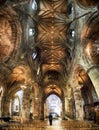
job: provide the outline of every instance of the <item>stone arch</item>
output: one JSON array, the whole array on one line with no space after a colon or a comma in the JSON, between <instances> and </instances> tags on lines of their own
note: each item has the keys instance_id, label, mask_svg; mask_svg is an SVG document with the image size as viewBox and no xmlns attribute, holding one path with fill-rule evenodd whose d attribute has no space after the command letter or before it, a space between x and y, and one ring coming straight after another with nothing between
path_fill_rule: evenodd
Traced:
<instances>
[{"instance_id":1,"label":"stone arch","mask_svg":"<svg viewBox=\"0 0 99 130\"><path fill-rule=\"evenodd\" d=\"M82 44L83 52L85 61L86 59L87 64L97 64L98 66L99 62L99 52L98 50L99 46L98 44L99 40L98 36L99 34L99 30L98 32L99 28L99 24L98 26L99 18L99 14L98 16L97 12L94 12L89 18L86 23L84 27L81 35Z\"/></svg>"},{"instance_id":2,"label":"stone arch","mask_svg":"<svg viewBox=\"0 0 99 130\"><path fill-rule=\"evenodd\" d=\"M63 97L62 97L56 93L54 92L52 93L50 93L43 98L42 100L43 102L42 101L43 105L43 114L44 112L44 104L47 98L52 95L54 94L55 95L61 100L62 106L62 115L61 115L63 119L64 117L64 112L65 114L64 108L65 104L63 103L65 102Z\"/></svg>"},{"instance_id":3,"label":"stone arch","mask_svg":"<svg viewBox=\"0 0 99 130\"><path fill-rule=\"evenodd\" d=\"M89 93L89 98L85 97L85 101L87 99L89 99L89 101L85 103L90 104L91 102L91 104L95 102L95 99L93 98L97 98L97 94L95 90L95 88L91 80L91 79L88 74L86 70L85 72L85 69L80 65L78 66L77 67L75 71L77 73L75 75L76 81L79 86L81 90L86 89L90 92L86 92Z\"/></svg>"},{"instance_id":4,"label":"stone arch","mask_svg":"<svg viewBox=\"0 0 99 130\"><path fill-rule=\"evenodd\" d=\"M73 92L74 90L74 95L76 110L76 115L77 113L76 117L79 119L81 118L83 119L85 115L86 109L85 111L85 106L89 105L90 106L94 105L96 101L97 97L97 94L94 86L91 80L91 79L88 74L81 65L77 65L75 68L74 74L75 78L75 85L73 89L74 89ZM80 117L80 108L82 111L82 117ZM78 110L78 114L77 112Z\"/></svg>"},{"instance_id":5,"label":"stone arch","mask_svg":"<svg viewBox=\"0 0 99 130\"><path fill-rule=\"evenodd\" d=\"M13 70L9 75L7 79L7 84L8 86L6 87L9 87L9 91L13 86L15 86L19 84L19 88L20 86L23 90L24 86L21 85L26 85L26 86L30 84L32 81L30 69L27 65L23 64L19 64L21 65L17 65L14 69L13 67Z\"/></svg>"},{"instance_id":6,"label":"stone arch","mask_svg":"<svg viewBox=\"0 0 99 130\"><path fill-rule=\"evenodd\" d=\"M3 62L7 61L11 58L9 57L13 57L14 58L16 54L16 53L21 41L22 32L21 30L21 26L17 16L14 10L10 7L6 8L5 8L0 11L0 29L1 27L0 36L1 36L0 39L0 61Z\"/></svg>"},{"instance_id":7,"label":"stone arch","mask_svg":"<svg viewBox=\"0 0 99 130\"><path fill-rule=\"evenodd\" d=\"M20 100L18 95L16 94L14 95L13 95L11 103L11 104L10 108L11 106L10 110L11 108L10 112L11 111L10 115L13 115L11 116L15 115L19 116L20 104Z\"/></svg>"},{"instance_id":8,"label":"stone arch","mask_svg":"<svg viewBox=\"0 0 99 130\"><path fill-rule=\"evenodd\" d=\"M94 12L88 19L84 27L81 35L82 45L82 49L84 56L83 58L85 63L86 63L86 66L88 74L89 75L92 82L94 86L98 96L99 96L99 90L98 88L99 84L98 80L99 74L99 50L98 52L99 46L99 36L98 38L99 32L99 23L98 25L99 21L99 16L97 12Z\"/></svg>"},{"instance_id":9,"label":"stone arch","mask_svg":"<svg viewBox=\"0 0 99 130\"><path fill-rule=\"evenodd\" d=\"M47 95L47 97L45 98L45 100L44 100L44 115L45 115L45 117L48 116L51 112L52 114L57 113L57 115L59 115L61 118L63 115L62 115L63 113L62 112L63 112L63 101L62 98L57 93L51 93ZM58 113L58 108L61 111ZM52 105L55 105L53 107L51 107ZM50 101L50 103L47 102ZM50 97L50 100L49 100ZM50 107L49 106L50 105ZM55 107L57 107L55 108ZM57 103L56 103L57 102ZM48 104L49 104L49 105ZM61 105L60 105L61 104ZM60 106L60 107L59 107ZM53 107L54 107L54 108ZM46 108L47 108L47 109ZM57 109L56 109L57 108Z\"/></svg>"},{"instance_id":10,"label":"stone arch","mask_svg":"<svg viewBox=\"0 0 99 130\"><path fill-rule=\"evenodd\" d=\"M12 112L11 108L12 110L11 105L11 104L14 99L17 92L22 90L19 84L19 87L15 86L15 88L11 88L11 90L7 93L6 91L3 95L2 100L2 115L4 116L8 116L13 115ZM20 112L19 115L21 114ZM18 98L18 95L17 96Z\"/></svg>"},{"instance_id":11,"label":"stone arch","mask_svg":"<svg viewBox=\"0 0 99 130\"><path fill-rule=\"evenodd\" d=\"M64 93L62 89L63 88L61 88L58 86L52 84L50 85L45 87L42 92L41 95L41 114L40 118L43 119L44 119L44 104L48 96L51 96L49 95L54 94L59 97L62 103L62 118L64 118L65 114L65 104Z\"/></svg>"},{"instance_id":12,"label":"stone arch","mask_svg":"<svg viewBox=\"0 0 99 130\"><path fill-rule=\"evenodd\" d=\"M55 92L51 92L46 95L47 96L42 97L42 101L44 101L45 103L46 98L51 95L53 94L59 97L63 103L63 99L64 100L62 96L61 96Z\"/></svg>"}]
</instances>

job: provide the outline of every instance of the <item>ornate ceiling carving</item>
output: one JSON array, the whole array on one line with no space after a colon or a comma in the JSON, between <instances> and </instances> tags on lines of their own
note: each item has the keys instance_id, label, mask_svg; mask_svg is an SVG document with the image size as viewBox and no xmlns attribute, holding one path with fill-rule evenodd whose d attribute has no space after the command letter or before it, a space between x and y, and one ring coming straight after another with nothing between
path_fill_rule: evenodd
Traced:
<instances>
[{"instance_id":1,"label":"ornate ceiling carving","mask_svg":"<svg viewBox=\"0 0 99 130\"><path fill-rule=\"evenodd\" d=\"M84 41L82 44L84 56L88 58L85 51L85 47L90 46L90 58L95 64L99 64L99 48L97 48L98 34L99 27L98 24L99 20L98 16L90 18L89 22L85 23L85 27L82 32L83 25L82 22L86 21L87 16L91 15L86 11L86 9L80 12L76 9L80 9L80 7L77 3L89 8L96 5L96 1L76 0L75 2L71 1L61 0L41 0L37 1L35 8L31 7L32 2L27 0L19 0L14 2L9 0L8 4L9 6L3 3L0 9L0 76L2 80L5 79L7 84L9 88L14 86L16 84L24 83L29 84L27 83L32 83L31 80L35 82L43 88L46 95L50 93L55 93L61 96L63 95L62 88L63 87L65 88L68 81L68 75L71 74L73 61L77 62L80 51L77 54L75 58L76 44L79 49L80 47L80 40ZM84 12L83 11L87 12L86 13L85 19L79 19L82 17L80 13ZM32 29L33 35L29 36L29 29ZM96 50L96 53L93 51ZM81 25L82 27L80 27L80 23ZM78 7L76 8L73 7ZM81 33L81 38L80 36Z\"/></svg>"},{"instance_id":2,"label":"ornate ceiling carving","mask_svg":"<svg viewBox=\"0 0 99 130\"><path fill-rule=\"evenodd\" d=\"M68 63L70 63L71 65L71 60L69 56L71 55L72 51L70 47L68 40L67 42L67 38L66 34L68 33L69 22L68 24L69 20L67 17L66 10L67 12L67 3L65 0L59 1L48 1L40 0L42 1L38 2L38 6L39 8L36 14L39 20L37 23L36 27L37 29L37 34L35 40L35 47L37 43L37 48L39 48L39 53L38 55L39 59L38 63L40 68L41 77L40 78L41 80L42 76L46 79L47 78L46 76L50 74L51 79L53 80L53 79L57 81L55 82L59 82L57 78L55 79L55 76L53 77L53 73L57 73L58 77L62 78L65 77L66 79L67 73ZM40 81L43 82L43 80Z\"/></svg>"},{"instance_id":3,"label":"ornate ceiling carving","mask_svg":"<svg viewBox=\"0 0 99 130\"><path fill-rule=\"evenodd\" d=\"M21 40L21 27L18 25L20 25L18 21L17 22L17 17L15 12L10 8L8 7L9 8L5 8L0 11L0 61L3 62L8 61L6 60L10 59L10 55L12 57L14 54L15 56L16 51Z\"/></svg>"},{"instance_id":4,"label":"ornate ceiling carving","mask_svg":"<svg viewBox=\"0 0 99 130\"><path fill-rule=\"evenodd\" d=\"M28 67L24 65L21 65L17 66L17 67L13 69L13 71L9 76L9 78L8 76L6 83L7 81L8 88L12 87L18 84L19 82L19 84L23 84L28 85L31 81L32 83L31 77L31 73L29 67Z\"/></svg>"},{"instance_id":5,"label":"ornate ceiling carving","mask_svg":"<svg viewBox=\"0 0 99 130\"><path fill-rule=\"evenodd\" d=\"M99 32L99 24L98 26L99 21L99 17L97 13L94 13L90 18L85 26L85 27L82 34L82 38L84 41L83 45L84 43L84 48L83 49L85 55L86 53L86 58L89 58L93 63L98 65L99 63L99 36L98 38Z\"/></svg>"}]
</instances>

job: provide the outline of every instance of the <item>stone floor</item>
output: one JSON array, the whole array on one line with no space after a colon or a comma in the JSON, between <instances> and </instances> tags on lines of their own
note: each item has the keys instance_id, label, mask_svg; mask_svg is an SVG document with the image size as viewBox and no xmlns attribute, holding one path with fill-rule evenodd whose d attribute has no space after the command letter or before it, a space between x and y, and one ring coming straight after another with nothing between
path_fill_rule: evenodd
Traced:
<instances>
[{"instance_id":1,"label":"stone floor","mask_svg":"<svg viewBox=\"0 0 99 130\"><path fill-rule=\"evenodd\" d=\"M48 126L47 125L46 130L65 130L60 126L61 127L58 126Z\"/></svg>"},{"instance_id":2,"label":"stone floor","mask_svg":"<svg viewBox=\"0 0 99 130\"><path fill-rule=\"evenodd\" d=\"M15 123L17 122L13 123L8 123L8 126L7 127L3 127L2 129L0 127L0 130L95 130L99 130L99 125L92 123L94 122L88 121L79 121L67 120L69 121L65 120L57 119L58 120L53 120L52 124L50 127L48 120L40 121L42 120L33 120L32 122L22 123Z\"/></svg>"},{"instance_id":3,"label":"stone floor","mask_svg":"<svg viewBox=\"0 0 99 130\"><path fill-rule=\"evenodd\" d=\"M47 121L47 125L48 124L45 128L45 130L99 130L99 125L92 123L94 122L86 121L73 121L59 120L54 120L52 125L51 127Z\"/></svg>"},{"instance_id":4,"label":"stone floor","mask_svg":"<svg viewBox=\"0 0 99 130\"><path fill-rule=\"evenodd\" d=\"M52 125L51 127L49 124L49 122L47 122L47 127L46 125L45 130L63 130L62 123L61 125L62 121L63 120L53 120Z\"/></svg>"}]
</instances>

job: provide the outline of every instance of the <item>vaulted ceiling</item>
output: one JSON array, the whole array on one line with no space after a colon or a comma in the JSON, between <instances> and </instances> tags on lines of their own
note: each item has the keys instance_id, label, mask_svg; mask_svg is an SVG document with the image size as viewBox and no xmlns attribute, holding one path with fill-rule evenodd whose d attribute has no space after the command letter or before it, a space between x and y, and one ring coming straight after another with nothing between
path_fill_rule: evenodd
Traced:
<instances>
[{"instance_id":1,"label":"vaulted ceiling","mask_svg":"<svg viewBox=\"0 0 99 130\"><path fill-rule=\"evenodd\" d=\"M99 17L95 14L97 11L94 12L95 15L89 22L85 24L85 27L82 32L81 37L79 32L81 28L77 21L79 19L84 16L89 15L92 13L90 10L86 11L86 8L95 7L98 3L98 1L86 0L76 0L75 2L71 0L37 0L31 1L33 0L1 0L0 3L0 74L1 82L4 86L9 88L17 85L28 84L32 84L35 82L43 88L44 88L44 94L46 95L50 93L55 93L59 95L59 96L63 95L62 86L66 86L69 77L72 72L72 68L74 67L75 59L79 58L79 52L77 55L77 47L78 42L77 40L81 38L83 42L83 51L86 58L86 51L84 48L91 47L90 51L91 59L94 63L99 64L99 47L95 46L93 41L97 42L98 38L98 34L99 26L98 27ZM76 8L76 4L80 8L84 9L85 13L79 13ZM84 41L85 37L89 41ZM94 53L94 48L95 50L96 53ZM82 19L79 23L83 21ZM74 57L78 56L77 58Z\"/></svg>"}]
</instances>

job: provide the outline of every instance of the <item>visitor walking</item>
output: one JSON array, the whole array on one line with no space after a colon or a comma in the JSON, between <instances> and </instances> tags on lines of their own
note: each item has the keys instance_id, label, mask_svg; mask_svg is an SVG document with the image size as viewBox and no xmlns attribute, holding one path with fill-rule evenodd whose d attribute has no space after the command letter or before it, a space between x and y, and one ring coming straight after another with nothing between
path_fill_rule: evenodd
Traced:
<instances>
[{"instance_id":1,"label":"visitor walking","mask_svg":"<svg viewBox=\"0 0 99 130\"><path fill-rule=\"evenodd\" d=\"M49 122L51 126L52 124L52 122L53 118L51 114L49 114Z\"/></svg>"}]
</instances>

